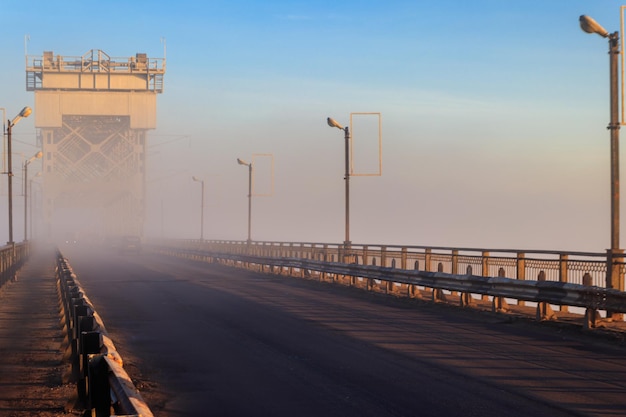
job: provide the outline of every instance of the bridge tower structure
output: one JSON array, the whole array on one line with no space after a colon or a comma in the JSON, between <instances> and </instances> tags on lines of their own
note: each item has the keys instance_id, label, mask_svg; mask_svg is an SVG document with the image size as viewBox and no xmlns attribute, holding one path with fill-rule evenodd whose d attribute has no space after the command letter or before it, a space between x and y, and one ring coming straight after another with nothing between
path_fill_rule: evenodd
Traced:
<instances>
[{"instance_id":1,"label":"bridge tower structure","mask_svg":"<svg viewBox=\"0 0 626 417\"><path fill-rule=\"evenodd\" d=\"M81 56L62 56L46 50L42 56L26 56L26 89L35 93L34 112L38 143L43 150L43 218L45 234L49 238L58 238L68 234L91 234L98 236L143 235L145 204L146 145L147 131L156 128L156 95L162 93L165 70L165 58L150 58L140 52L134 56L122 58L111 57L103 51L94 49Z\"/></svg>"}]
</instances>

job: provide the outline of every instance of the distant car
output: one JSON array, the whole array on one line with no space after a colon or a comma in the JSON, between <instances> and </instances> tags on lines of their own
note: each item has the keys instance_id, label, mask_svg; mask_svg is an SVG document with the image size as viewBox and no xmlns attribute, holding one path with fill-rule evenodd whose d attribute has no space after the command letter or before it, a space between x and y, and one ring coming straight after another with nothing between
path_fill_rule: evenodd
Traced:
<instances>
[{"instance_id":1,"label":"distant car","mask_svg":"<svg viewBox=\"0 0 626 417\"><path fill-rule=\"evenodd\" d=\"M77 244L78 242L76 235L73 233L68 233L64 236L64 240L65 244Z\"/></svg>"},{"instance_id":2,"label":"distant car","mask_svg":"<svg viewBox=\"0 0 626 417\"><path fill-rule=\"evenodd\" d=\"M122 236L120 244L118 248L120 253L141 253L141 238L138 236Z\"/></svg>"}]
</instances>

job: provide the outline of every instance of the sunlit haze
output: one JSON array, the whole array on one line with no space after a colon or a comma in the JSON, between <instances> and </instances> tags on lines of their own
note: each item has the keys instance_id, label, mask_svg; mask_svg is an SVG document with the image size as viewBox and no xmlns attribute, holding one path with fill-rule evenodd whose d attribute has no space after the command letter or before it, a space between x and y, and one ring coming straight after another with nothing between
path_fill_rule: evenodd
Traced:
<instances>
[{"instance_id":1,"label":"sunlit haze","mask_svg":"<svg viewBox=\"0 0 626 417\"><path fill-rule=\"evenodd\" d=\"M10 0L2 2L0 102L10 120L25 106L34 107L34 94L25 88L25 56L49 52L76 57L97 48L116 58L145 53L152 58L167 58L163 93L157 96L157 128L148 132L145 237L200 238L201 185L192 176L205 182L204 239L247 239L248 170L236 160L257 161L252 202L252 240L338 243L344 240L344 132L327 126L327 116L347 127L351 113L370 112L382 114L382 175L351 177L351 241L364 244L401 244L458 247L603 251L610 246L609 64L607 39L581 31L578 20L581 14L591 15L610 32L620 30L620 2L587 0L473 1L193 1L21 2ZM38 151L33 117L22 120L13 130L15 240L22 241L22 163ZM354 130L356 170L378 171L377 125L368 120L360 131ZM0 242L7 241L6 175L0 177ZM30 164L29 178L42 168L40 160Z\"/></svg>"}]
</instances>

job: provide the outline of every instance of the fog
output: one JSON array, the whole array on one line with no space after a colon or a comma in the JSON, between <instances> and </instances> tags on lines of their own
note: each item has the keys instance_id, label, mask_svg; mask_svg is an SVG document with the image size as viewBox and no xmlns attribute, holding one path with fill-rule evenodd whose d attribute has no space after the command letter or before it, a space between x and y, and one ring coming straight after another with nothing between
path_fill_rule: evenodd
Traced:
<instances>
[{"instance_id":1,"label":"fog","mask_svg":"<svg viewBox=\"0 0 626 417\"><path fill-rule=\"evenodd\" d=\"M119 58L145 52L150 58L167 58L163 93L156 96L156 127L145 131L145 213L133 223L144 237L246 240L248 227L248 169L236 160L254 161L251 236L253 240L338 243L344 241L344 132L326 125L327 116L347 127L351 113L374 112L382 114L382 174L350 177L350 236L352 243L424 245L456 247L604 251L609 245L608 63L605 40L581 33L577 19L582 12L592 14L611 28L619 27L618 7L561 1L546 7L541 1L526 5L479 3L466 11L463 2L406 6L394 1L384 8L365 4L353 10L337 4L326 14L308 7L268 4L266 9L243 13L234 6L166 7L153 12L150 28L132 25L136 5L126 14L93 14L96 21L121 22L119 33L85 35L66 24L58 34L58 23L76 20L57 11L55 28L43 18L46 6L41 5L26 26L12 24L3 28L5 68L1 77L4 106L9 119L27 104L37 113L33 92L24 91L23 48L38 56L45 51L80 56L94 47ZM46 175L32 180L33 236L46 239L48 228L89 236L103 236L116 216L103 201L115 200L118 190L96 187L76 191L92 195L74 206L56 210L52 227L44 223L42 188ZM14 241L23 240L23 215L21 164L40 148L33 116L14 127L14 192L13 213ZM378 173L377 127L369 121L353 131L354 174ZM0 201L0 239L8 240L7 205ZM552 21L541 30L520 23L532 17ZM30 179L42 168L40 159L29 165ZM0 198L7 198L6 175L0 179ZM56 231L54 239L64 239L64 233ZM204 181L204 203L199 180ZM471 25L462 17L471 15Z\"/></svg>"},{"instance_id":2,"label":"fog","mask_svg":"<svg viewBox=\"0 0 626 417\"><path fill-rule=\"evenodd\" d=\"M435 110L395 113L370 103L365 109L382 113L382 175L350 177L350 232L353 243L398 244L474 247L603 250L608 239L608 152L602 141L603 131L589 126L582 117L570 123L572 138L575 130L590 130L597 139L593 144L574 139L569 149L554 149L549 139L563 129L551 125L543 115L535 114L536 121L512 132L508 127L517 123L513 114L492 108L474 110L452 124ZM254 162L251 230L253 240L340 243L344 238L344 133L325 124L329 115L348 125L349 113L319 103L302 111L298 118L282 121L277 113L264 120L253 118L245 121L245 132L258 132L253 138L235 125L230 132L220 115L212 113L203 133L167 134L174 129L168 116L166 96L177 91L167 92L157 98L159 128L147 133L145 188L146 207L143 234L147 237L200 239L201 209L204 208L204 239L245 240L247 236L248 170L237 162L237 158ZM54 229L77 230L81 235L102 235L103 207L96 202L93 207L69 207L56 213ZM378 150L368 131L366 145L360 145L355 134L355 168L364 172L377 172ZM14 233L18 241L22 235L23 213L19 169L15 162ZM41 221L41 189L37 178L34 182L32 202L34 210L33 230L39 238L46 227ZM201 202L201 184L191 178L195 176L205 182L204 204ZM439 137L463 137L453 144ZM37 172L38 160L31 164L31 172ZM563 124L569 121L567 115L558 115ZM6 183L1 190L6 197Z\"/></svg>"}]
</instances>

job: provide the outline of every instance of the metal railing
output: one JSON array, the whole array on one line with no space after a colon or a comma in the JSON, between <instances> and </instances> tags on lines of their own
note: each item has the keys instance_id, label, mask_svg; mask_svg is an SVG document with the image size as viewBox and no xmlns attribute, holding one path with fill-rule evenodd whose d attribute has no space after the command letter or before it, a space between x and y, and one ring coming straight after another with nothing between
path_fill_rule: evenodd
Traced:
<instances>
[{"instance_id":1,"label":"metal railing","mask_svg":"<svg viewBox=\"0 0 626 417\"><path fill-rule=\"evenodd\" d=\"M278 242L168 240L154 242L153 247L163 252L198 260L223 261L234 265L273 271L310 277L313 270L321 280L338 280L359 286L358 280L366 279L366 289L373 289L384 281L385 292L394 291L394 285L404 285L408 294L416 294L415 286L433 289L433 298L443 297L441 291L460 292L461 305L471 303L472 294L480 295L482 300L492 300L494 310L505 310L506 298L513 299L522 307L526 301L537 302L537 318L550 318L553 313L550 305L558 305L561 312L567 312L570 306L585 308L588 327L594 327L600 318L598 311L606 311L608 317L626 312L626 293L617 289L603 287L608 281L608 256L604 253L508 250L382 245L351 245L348 249L341 244ZM624 265L620 258L619 268L621 288L623 289Z\"/></svg>"},{"instance_id":2,"label":"metal railing","mask_svg":"<svg viewBox=\"0 0 626 417\"><path fill-rule=\"evenodd\" d=\"M518 280L535 280L541 275L545 275L545 280L567 283L582 284L586 276L591 278L591 285L602 287L606 286L607 278L607 253L550 251L544 250L488 249L364 244L352 244L347 250L343 244L299 242L213 241L183 240L176 241L167 240L167 244L175 243L180 248L207 250L213 252L275 257L289 257L320 260L331 262L344 262L409 270L433 271L464 275L468 274L489 277L505 277ZM620 279L623 289L624 275L624 261L620 260Z\"/></svg>"},{"instance_id":3,"label":"metal railing","mask_svg":"<svg viewBox=\"0 0 626 417\"><path fill-rule=\"evenodd\" d=\"M85 294L68 261L58 252L56 273L58 288L64 311L65 326L72 353L72 374L77 386L78 396L93 416L110 416L112 410L118 415L150 417L154 416L123 368L123 361L108 334L102 320Z\"/></svg>"},{"instance_id":4,"label":"metal railing","mask_svg":"<svg viewBox=\"0 0 626 417\"><path fill-rule=\"evenodd\" d=\"M31 247L29 242L19 243L20 244L8 245L0 248L0 287L2 286L7 282L15 279L17 273L29 256Z\"/></svg>"},{"instance_id":5,"label":"metal railing","mask_svg":"<svg viewBox=\"0 0 626 417\"><path fill-rule=\"evenodd\" d=\"M96 73L105 74L131 74L148 76L148 91L163 92L163 80L166 64L165 58L152 58L143 53L139 53L131 57L111 57L102 50L93 49L81 56L70 56L54 55L52 51L44 52L41 56L26 55L26 91L41 90L44 86L44 73L87 73L92 74Z\"/></svg>"}]
</instances>

